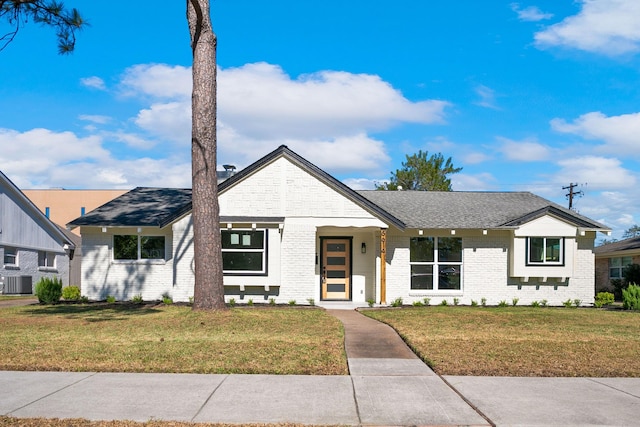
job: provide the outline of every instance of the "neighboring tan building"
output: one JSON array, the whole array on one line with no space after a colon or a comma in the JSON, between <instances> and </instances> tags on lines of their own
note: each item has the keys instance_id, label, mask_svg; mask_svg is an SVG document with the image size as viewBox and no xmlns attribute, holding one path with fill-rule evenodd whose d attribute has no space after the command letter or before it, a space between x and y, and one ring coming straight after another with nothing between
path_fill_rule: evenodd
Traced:
<instances>
[{"instance_id":1,"label":"neighboring tan building","mask_svg":"<svg viewBox=\"0 0 640 427\"><path fill-rule=\"evenodd\" d=\"M121 195L129 190L115 190L111 189L99 190L39 189L23 189L22 192L53 222L64 227L68 223L77 218L82 216L96 208ZM79 236L78 230L71 231Z\"/></svg>"},{"instance_id":2,"label":"neighboring tan building","mask_svg":"<svg viewBox=\"0 0 640 427\"><path fill-rule=\"evenodd\" d=\"M521 306L544 300L557 307L567 300L579 300L584 307L594 302L594 243L597 232L608 232L609 228L541 197L524 192L355 191L284 146L280 147L219 184L220 220L225 297L264 303L273 298L277 303L343 301L365 306L369 300L385 304L401 298L406 305L429 297L432 304L481 302L484 297L490 306L518 299ZM190 189L150 188L139 187L68 224L80 228L83 243L83 293L92 299L103 299L110 295L126 301L140 294L144 300L156 300L168 293L175 301L188 301L194 294L193 230Z\"/></svg>"}]
</instances>

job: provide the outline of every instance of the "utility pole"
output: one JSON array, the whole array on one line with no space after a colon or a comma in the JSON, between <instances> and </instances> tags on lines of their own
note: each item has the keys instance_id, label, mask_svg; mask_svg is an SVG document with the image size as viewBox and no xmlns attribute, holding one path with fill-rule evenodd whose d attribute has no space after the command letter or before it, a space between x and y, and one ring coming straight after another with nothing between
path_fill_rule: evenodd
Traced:
<instances>
[{"instance_id":1,"label":"utility pole","mask_svg":"<svg viewBox=\"0 0 640 427\"><path fill-rule=\"evenodd\" d=\"M583 195L583 191L574 191L574 188L578 186L578 184L576 183L570 183L569 186L563 187L561 188L564 190L569 190L569 191L566 195L569 201L569 209L573 211L573 201L574 197Z\"/></svg>"}]
</instances>

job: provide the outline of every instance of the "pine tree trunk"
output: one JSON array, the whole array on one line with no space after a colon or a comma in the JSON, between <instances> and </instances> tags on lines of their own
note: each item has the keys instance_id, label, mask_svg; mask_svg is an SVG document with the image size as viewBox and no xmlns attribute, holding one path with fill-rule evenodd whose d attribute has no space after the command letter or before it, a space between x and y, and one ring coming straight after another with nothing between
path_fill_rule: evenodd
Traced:
<instances>
[{"instance_id":1,"label":"pine tree trunk","mask_svg":"<svg viewBox=\"0 0 640 427\"><path fill-rule=\"evenodd\" d=\"M216 51L217 39L211 26L209 0L187 0L187 14L193 54L192 127L192 210L194 241L194 266L195 274L194 297L193 309L225 309L221 250L221 238L219 224L219 211L216 169Z\"/></svg>"}]
</instances>

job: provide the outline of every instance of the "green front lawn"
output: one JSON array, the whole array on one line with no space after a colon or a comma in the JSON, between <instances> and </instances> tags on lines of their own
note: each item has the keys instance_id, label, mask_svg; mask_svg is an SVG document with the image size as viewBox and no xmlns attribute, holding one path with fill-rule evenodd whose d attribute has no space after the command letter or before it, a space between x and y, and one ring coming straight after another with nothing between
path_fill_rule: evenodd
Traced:
<instances>
[{"instance_id":1,"label":"green front lawn","mask_svg":"<svg viewBox=\"0 0 640 427\"><path fill-rule=\"evenodd\" d=\"M437 372L444 375L599 377L640 377L640 312L611 311L592 309L514 307L504 308L452 307L431 306L396 309L362 310L365 315L389 324L395 328L420 357Z\"/></svg>"},{"instance_id":2,"label":"green front lawn","mask_svg":"<svg viewBox=\"0 0 640 427\"><path fill-rule=\"evenodd\" d=\"M61 304L53 306L33 306L0 308L0 370L103 371L127 372L223 373L266 374L292 374L343 375L348 373L343 342L342 323L319 308L271 307L236 308L225 311L193 311L189 307L172 305L143 306L98 304Z\"/></svg>"}]
</instances>

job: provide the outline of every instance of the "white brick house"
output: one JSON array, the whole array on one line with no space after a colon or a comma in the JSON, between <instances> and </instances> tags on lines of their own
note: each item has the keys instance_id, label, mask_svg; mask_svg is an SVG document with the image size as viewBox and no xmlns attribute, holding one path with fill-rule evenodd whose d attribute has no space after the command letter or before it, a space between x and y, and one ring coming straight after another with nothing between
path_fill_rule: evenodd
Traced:
<instances>
[{"instance_id":1,"label":"white brick house","mask_svg":"<svg viewBox=\"0 0 640 427\"><path fill-rule=\"evenodd\" d=\"M0 171L0 280L2 292L6 294L31 294L38 280L43 277L59 277L65 286L69 284L70 260L73 256L75 249L72 237L67 235L44 215L4 174Z\"/></svg>"},{"instance_id":2,"label":"white brick house","mask_svg":"<svg viewBox=\"0 0 640 427\"><path fill-rule=\"evenodd\" d=\"M470 304L484 298L489 305L518 298L520 305L543 300L556 306L569 299L591 305L594 295L594 261L593 248L596 232L609 230L600 224L528 192L460 192L354 191L283 145L219 185L225 294L239 301L267 302L272 297L278 302L340 301L388 303L400 297L406 304L429 297L434 305L445 299L450 303ZM80 228L83 241L83 293L93 299L104 299L108 294L124 301L140 294L146 300L158 299L166 292L176 301L187 301L193 294L194 280L190 189L137 188L69 224Z\"/></svg>"}]
</instances>

